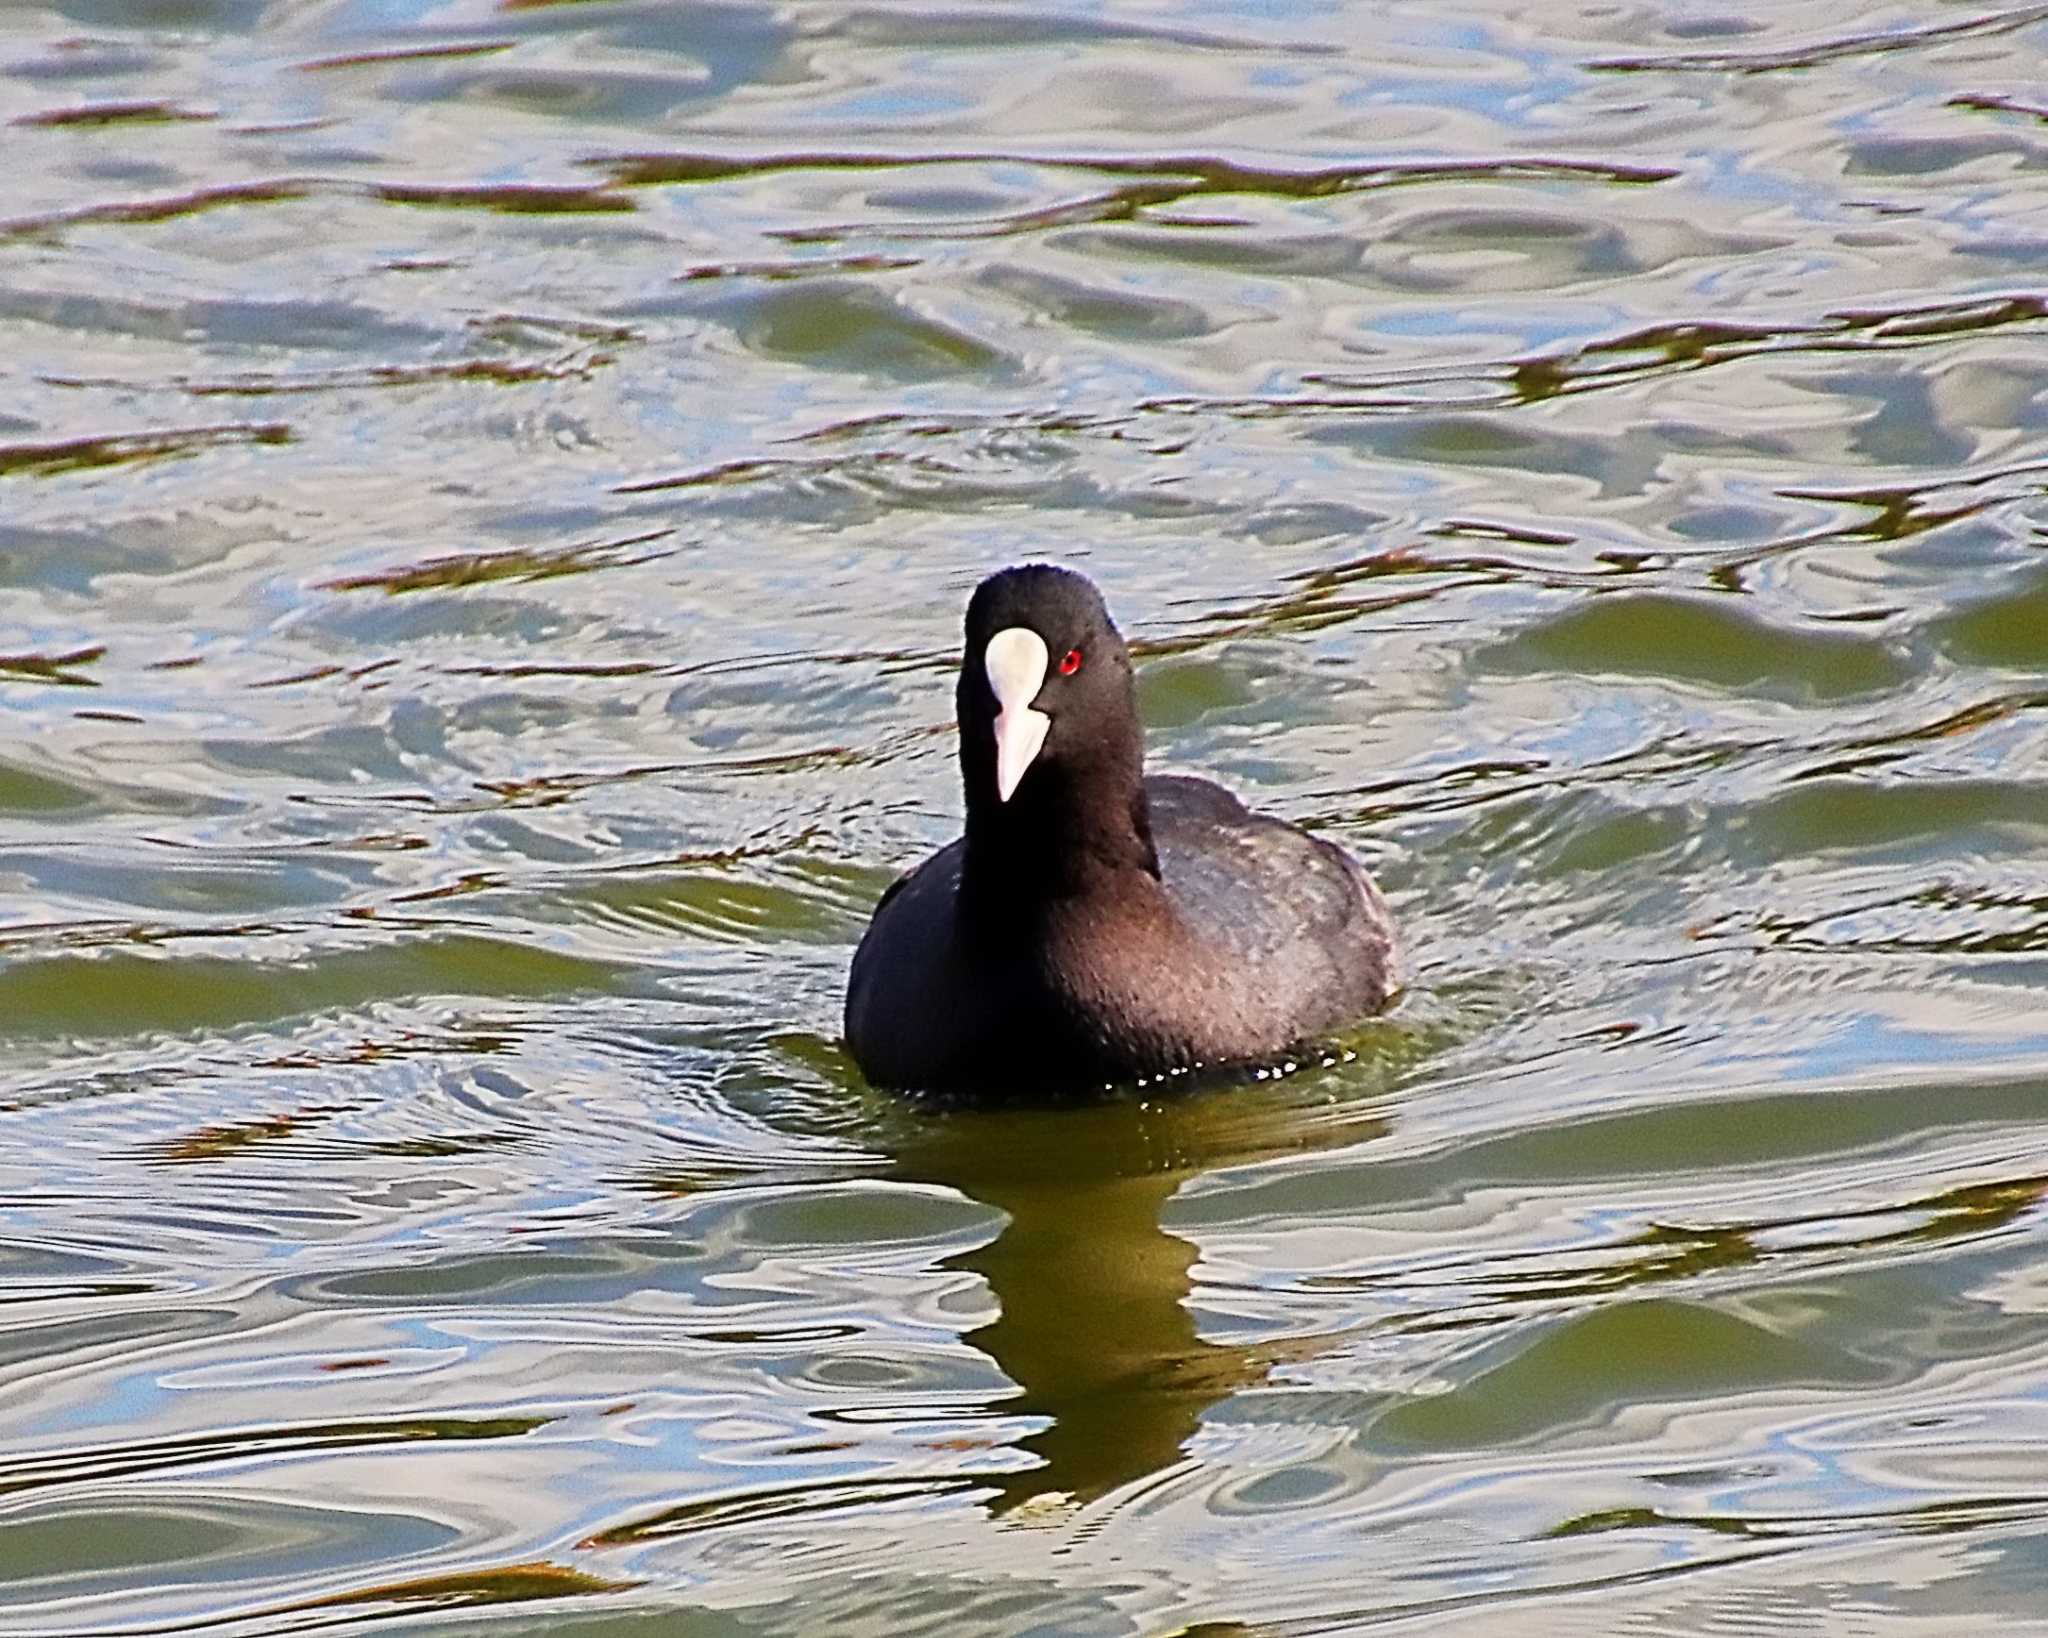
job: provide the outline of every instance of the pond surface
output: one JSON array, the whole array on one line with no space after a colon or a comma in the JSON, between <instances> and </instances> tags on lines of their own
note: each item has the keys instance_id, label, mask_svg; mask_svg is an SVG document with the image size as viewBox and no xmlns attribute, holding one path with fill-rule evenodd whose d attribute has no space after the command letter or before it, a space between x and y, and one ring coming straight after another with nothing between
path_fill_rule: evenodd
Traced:
<instances>
[{"instance_id":1,"label":"pond surface","mask_svg":"<svg viewBox=\"0 0 2048 1638\"><path fill-rule=\"evenodd\" d=\"M432 1634L1963 1632L2048 1605L2048 6L1090 3L18 0L0 12L0 1628L14 1634L279 1633L348 1626ZM1412 990L1332 1066L1158 1103L947 1114L867 1090L836 1044L845 963L876 895L959 824L950 695L963 600L992 565L1046 555L1087 568L1137 641L1152 751L1356 848L1392 893L1413 953Z\"/></svg>"}]
</instances>

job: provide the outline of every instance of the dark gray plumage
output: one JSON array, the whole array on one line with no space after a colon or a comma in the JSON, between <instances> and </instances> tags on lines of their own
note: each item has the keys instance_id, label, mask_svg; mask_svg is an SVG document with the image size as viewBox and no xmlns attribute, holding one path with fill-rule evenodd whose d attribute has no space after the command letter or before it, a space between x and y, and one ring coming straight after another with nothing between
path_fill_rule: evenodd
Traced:
<instances>
[{"instance_id":1,"label":"dark gray plumage","mask_svg":"<svg viewBox=\"0 0 2048 1638\"><path fill-rule=\"evenodd\" d=\"M1395 939L1386 903L1362 866L1343 849L1248 809L1215 783L1177 775L1146 778L1128 652L1092 583L1073 572L1036 564L990 576L970 600L957 698L967 815L965 834L886 891L852 961L845 1014L848 1048L875 1084L981 1096L1075 1095L1142 1078L1271 1064L1384 1006L1397 987ZM998 727L1014 740L1020 718L1044 718L1042 746L1026 758L1008 801L998 792ZM1004 711L992 677L1013 688L1032 709ZM1022 672L988 658L995 649L1030 652Z\"/></svg>"}]
</instances>

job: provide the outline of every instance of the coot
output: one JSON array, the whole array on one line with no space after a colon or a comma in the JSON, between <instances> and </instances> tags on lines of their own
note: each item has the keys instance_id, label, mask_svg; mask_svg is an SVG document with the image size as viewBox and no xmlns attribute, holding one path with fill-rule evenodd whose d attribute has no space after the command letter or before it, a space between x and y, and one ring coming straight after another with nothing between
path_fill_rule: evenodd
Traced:
<instances>
[{"instance_id":1,"label":"coot","mask_svg":"<svg viewBox=\"0 0 2048 1638\"><path fill-rule=\"evenodd\" d=\"M1394 931L1385 901L1364 868L1344 849L1247 809L1222 786L1189 776L1145 776L1130 657L1098 591L1085 576L1046 564L1005 569L981 583L968 605L957 701L966 832L885 891L851 963L844 1025L851 1054L873 1084L951 1094L1056 1096L1098 1092L1108 1084L1274 1064L1385 1004L1397 987Z\"/></svg>"}]
</instances>

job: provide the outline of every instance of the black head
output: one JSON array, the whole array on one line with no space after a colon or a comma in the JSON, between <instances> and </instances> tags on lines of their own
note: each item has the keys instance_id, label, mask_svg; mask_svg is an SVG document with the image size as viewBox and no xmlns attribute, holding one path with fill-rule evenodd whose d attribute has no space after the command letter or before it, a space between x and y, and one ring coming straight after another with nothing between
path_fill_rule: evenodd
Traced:
<instances>
[{"instance_id":1,"label":"black head","mask_svg":"<svg viewBox=\"0 0 2048 1638\"><path fill-rule=\"evenodd\" d=\"M996 826L1022 845L1033 835L1049 847L1071 846L1105 828L1137 833L1145 860L1152 857L1142 809L1142 734L1137 716L1129 652L1095 586L1083 575L1044 563L1006 569L981 582L968 605L957 705L970 832Z\"/></svg>"}]
</instances>

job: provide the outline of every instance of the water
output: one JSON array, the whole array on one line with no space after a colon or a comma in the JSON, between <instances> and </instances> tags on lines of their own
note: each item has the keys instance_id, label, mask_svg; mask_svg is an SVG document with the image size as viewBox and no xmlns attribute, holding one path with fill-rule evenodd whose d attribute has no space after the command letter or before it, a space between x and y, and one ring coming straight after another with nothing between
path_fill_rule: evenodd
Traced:
<instances>
[{"instance_id":1,"label":"water","mask_svg":"<svg viewBox=\"0 0 2048 1638\"><path fill-rule=\"evenodd\" d=\"M2044 6L903 5L64 0L0 8L0 1629L33 1635L394 1629L426 1634L1950 1632L2048 1609L2048 100ZM1359 850L1391 890L1415 957L1412 992L1335 1066L1169 1102L941 1115L865 1089L835 1044L844 965L875 895L957 826L950 678L965 592L991 565L1045 554L1087 567L1138 642L1151 747Z\"/></svg>"}]
</instances>

